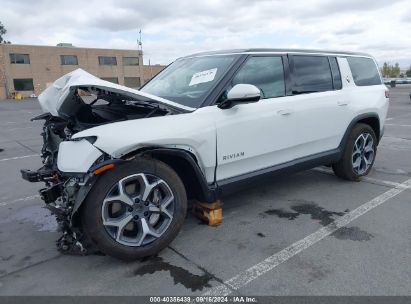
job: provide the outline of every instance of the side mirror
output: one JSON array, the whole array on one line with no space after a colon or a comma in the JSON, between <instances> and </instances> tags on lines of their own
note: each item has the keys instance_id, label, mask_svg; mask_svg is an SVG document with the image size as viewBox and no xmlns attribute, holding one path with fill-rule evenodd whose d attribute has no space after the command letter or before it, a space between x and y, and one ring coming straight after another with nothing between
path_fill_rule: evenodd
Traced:
<instances>
[{"instance_id":1,"label":"side mirror","mask_svg":"<svg viewBox=\"0 0 411 304\"><path fill-rule=\"evenodd\" d=\"M222 109L227 109L232 107L237 104L250 103L259 101L261 97L261 93L259 89L255 86L250 84L238 84L231 88L227 94L227 99L219 104L218 107Z\"/></svg>"}]
</instances>

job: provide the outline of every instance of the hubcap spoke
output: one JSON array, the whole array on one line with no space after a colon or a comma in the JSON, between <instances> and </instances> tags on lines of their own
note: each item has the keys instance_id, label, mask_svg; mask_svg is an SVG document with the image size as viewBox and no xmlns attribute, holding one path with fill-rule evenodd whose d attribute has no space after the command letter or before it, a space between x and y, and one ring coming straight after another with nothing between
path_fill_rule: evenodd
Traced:
<instances>
[{"instance_id":1,"label":"hubcap spoke","mask_svg":"<svg viewBox=\"0 0 411 304\"><path fill-rule=\"evenodd\" d=\"M161 211L159 207L155 206L149 206L149 211L152 213L160 213Z\"/></svg>"},{"instance_id":2,"label":"hubcap spoke","mask_svg":"<svg viewBox=\"0 0 411 304\"><path fill-rule=\"evenodd\" d=\"M364 149L365 152L372 152L374 151L373 146L373 141L372 140L368 141L368 142Z\"/></svg>"},{"instance_id":3,"label":"hubcap spoke","mask_svg":"<svg viewBox=\"0 0 411 304\"><path fill-rule=\"evenodd\" d=\"M132 206L133 206L134 203L130 196L126 193L124 186L124 181L125 183L126 179L123 179L118 182L117 187L118 191L118 195L112 196L109 197L105 199L103 204L104 206L107 202L118 201L119 201L127 205Z\"/></svg>"},{"instance_id":4,"label":"hubcap spoke","mask_svg":"<svg viewBox=\"0 0 411 304\"><path fill-rule=\"evenodd\" d=\"M131 214L127 214L127 215L119 219L115 218L116 219L113 218L103 219L103 225L105 226L116 227L117 229L116 233L115 234L115 239L118 241L120 241L123 234L124 228L129 224L132 219L133 218Z\"/></svg>"},{"instance_id":5,"label":"hubcap spoke","mask_svg":"<svg viewBox=\"0 0 411 304\"><path fill-rule=\"evenodd\" d=\"M139 228L141 231L140 236L137 242L137 243L138 246L142 245L146 237L150 235L156 238L160 237L160 234L159 234L154 231L144 217L139 222Z\"/></svg>"},{"instance_id":6,"label":"hubcap spoke","mask_svg":"<svg viewBox=\"0 0 411 304\"><path fill-rule=\"evenodd\" d=\"M356 161L353 163L353 166L354 168L358 168L361 164L361 157L357 157Z\"/></svg>"},{"instance_id":7,"label":"hubcap spoke","mask_svg":"<svg viewBox=\"0 0 411 304\"><path fill-rule=\"evenodd\" d=\"M152 184L150 184L146 176L147 175L142 174L141 177L141 181L142 179L144 189L143 190L141 197L142 200L145 201L147 200L151 192L156 185L156 183Z\"/></svg>"}]
</instances>

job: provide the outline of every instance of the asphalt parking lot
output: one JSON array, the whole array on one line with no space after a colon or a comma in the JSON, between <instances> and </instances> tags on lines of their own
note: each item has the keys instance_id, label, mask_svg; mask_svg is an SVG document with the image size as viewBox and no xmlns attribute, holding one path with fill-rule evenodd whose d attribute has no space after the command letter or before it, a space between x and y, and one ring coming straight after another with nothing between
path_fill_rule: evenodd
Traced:
<instances>
[{"instance_id":1,"label":"asphalt parking lot","mask_svg":"<svg viewBox=\"0 0 411 304\"><path fill-rule=\"evenodd\" d=\"M0 209L0 295L200 295L204 294L265 295L411 295L411 101L409 96L411 86L399 86L391 90L391 104L386 124L385 134L379 148L375 165L368 178L360 182L348 182L337 179L326 167L287 176L282 176L263 185L237 193L223 200L223 223L217 227L208 227L190 214L187 219L182 231L174 242L158 256L147 260L127 263L105 256L92 255L83 257L62 255L56 250L54 242L59 237L54 219L44 207L36 192L43 185L27 183L20 178L19 168L38 168L42 163L37 155L41 147L41 122L29 122L30 118L40 113L36 100L20 101L0 101Z\"/></svg>"}]
</instances>

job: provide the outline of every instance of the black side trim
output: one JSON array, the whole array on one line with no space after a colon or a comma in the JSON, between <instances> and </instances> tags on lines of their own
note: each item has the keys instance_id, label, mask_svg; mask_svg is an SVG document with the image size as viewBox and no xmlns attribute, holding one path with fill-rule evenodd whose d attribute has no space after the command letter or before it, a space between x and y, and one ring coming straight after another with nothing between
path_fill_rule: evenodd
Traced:
<instances>
[{"instance_id":1,"label":"black side trim","mask_svg":"<svg viewBox=\"0 0 411 304\"><path fill-rule=\"evenodd\" d=\"M228 194L253 185L253 183L262 181L262 180L271 178L277 175L288 173L288 174L313 168L322 165L334 163L340 159L341 155L341 149L336 149L330 151L324 152L294 160L267 168L255 171L238 176L222 180L217 182L218 184L219 195Z\"/></svg>"},{"instance_id":2,"label":"black side trim","mask_svg":"<svg viewBox=\"0 0 411 304\"><path fill-rule=\"evenodd\" d=\"M178 157L184 159L190 166L195 174L194 178L195 178L199 185L199 192L201 192L197 194L197 199L206 202L211 202L215 201L217 197L216 194L216 190L213 186L208 184L205 178L194 157L190 153L186 151L181 149L163 148L153 148L148 150L144 150L140 155L144 156L148 154L169 156Z\"/></svg>"},{"instance_id":3,"label":"black side trim","mask_svg":"<svg viewBox=\"0 0 411 304\"><path fill-rule=\"evenodd\" d=\"M285 93L286 96L292 96L292 84L291 71L290 66L289 59L288 55L283 55L282 57L284 73L285 87L286 88Z\"/></svg>"},{"instance_id":4,"label":"black side trim","mask_svg":"<svg viewBox=\"0 0 411 304\"><path fill-rule=\"evenodd\" d=\"M378 114L376 113L370 112L372 113L366 113L356 116L351 122L347 128L343 137L340 143L339 148L342 152L344 150L344 146L345 147L348 140L349 135L351 131L355 124L356 124L361 120L368 118L374 118L378 119L380 126L380 122ZM377 139L380 140L382 136L380 133L380 137Z\"/></svg>"}]
</instances>

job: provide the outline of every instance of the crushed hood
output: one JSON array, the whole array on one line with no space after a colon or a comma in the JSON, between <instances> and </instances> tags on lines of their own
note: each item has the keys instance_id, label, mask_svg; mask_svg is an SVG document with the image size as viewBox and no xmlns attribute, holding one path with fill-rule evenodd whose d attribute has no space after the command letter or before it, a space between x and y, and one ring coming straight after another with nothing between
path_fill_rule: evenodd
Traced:
<instances>
[{"instance_id":1,"label":"crushed hood","mask_svg":"<svg viewBox=\"0 0 411 304\"><path fill-rule=\"evenodd\" d=\"M194 111L194 108L188 107L163 98L120 85L109 82L101 79L81 69L78 69L65 75L58 79L50 86L41 93L38 98L40 104L43 111L51 114L54 116L60 116L60 110L64 104L66 108L67 103L73 102L72 93L79 87L91 87L98 88L112 92L123 94L141 101L154 102L160 103L178 109L185 111ZM66 115L71 113L62 113Z\"/></svg>"}]
</instances>

